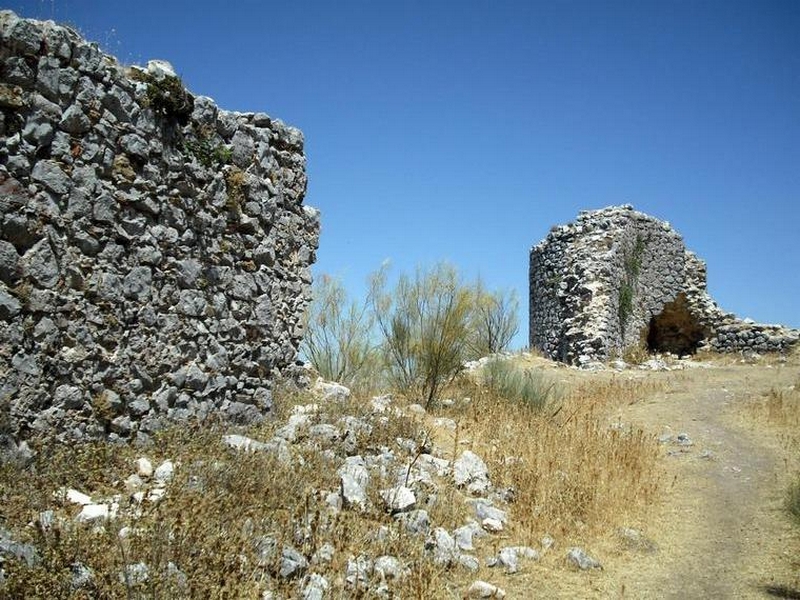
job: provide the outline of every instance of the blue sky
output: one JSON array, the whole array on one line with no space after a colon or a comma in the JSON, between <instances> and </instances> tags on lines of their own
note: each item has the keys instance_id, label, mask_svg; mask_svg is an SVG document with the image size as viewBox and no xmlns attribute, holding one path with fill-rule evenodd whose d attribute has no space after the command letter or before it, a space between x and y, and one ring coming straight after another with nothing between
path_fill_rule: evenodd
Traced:
<instances>
[{"instance_id":1,"label":"blue sky","mask_svg":"<svg viewBox=\"0 0 800 600\"><path fill-rule=\"evenodd\" d=\"M388 258L398 271L447 259L469 278L480 275L490 287L517 289L521 299L522 325L516 344L526 345L528 251L555 225L573 220L580 210L625 203L670 222L708 265L710 292L723 308L762 321L800 326L800 1L681 1L365 1L123 2L72 0L6 2L21 15L67 22L125 63L143 63L155 57L170 61L193 92L213 97L222 108L266 112L304 130L310 180L306 203L321 209L323 228L316 272L340 276L356 297L364 293L366 277Z\"/></svg>"}]
</instances>

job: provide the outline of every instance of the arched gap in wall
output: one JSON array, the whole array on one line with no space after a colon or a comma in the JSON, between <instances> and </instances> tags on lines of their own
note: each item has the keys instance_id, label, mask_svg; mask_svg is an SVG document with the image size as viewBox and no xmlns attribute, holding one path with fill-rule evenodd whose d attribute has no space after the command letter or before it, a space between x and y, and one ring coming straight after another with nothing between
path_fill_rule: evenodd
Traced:
<instances>
[{"instance_id":1,"label":"arched gap in wall","mask_svg":"<svg viewBox=\"0 0 800 600\"><path fill-rule=\"evenodd\" d=\"M690 312L685 294L681 293L673 301L666 304L661 312L651 318L647 332L647 347L650 352L669 352L678 356L695 353L700 343L706 336L706 330Z\"/></svg>"}]
</instances>

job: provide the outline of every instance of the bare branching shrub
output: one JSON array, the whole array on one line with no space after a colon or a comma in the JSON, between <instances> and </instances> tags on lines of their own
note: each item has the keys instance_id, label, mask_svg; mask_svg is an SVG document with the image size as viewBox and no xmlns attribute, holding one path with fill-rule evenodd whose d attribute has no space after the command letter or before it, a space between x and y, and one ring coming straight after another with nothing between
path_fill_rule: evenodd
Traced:
<instances>
[{"instance_id":1,"label":"bare branching shrub","mask_svg":"<svg viewBox=\"0 0 800 600\"><path fill-rule=\"evenodd\" d=\"M497 353L507 350L511 341L519 329L519 302L515 292L499 290L492 292L487 290L480 280L474 286L474 297L470 327L471 331L471 351L474 356L479 357Z\"/></svg>"},{"instance_id":2,"label":"bare branching shrub","mask_svg":"<svg viewBox=\"0 0 800 600\"><path fill-rule=\"evenodd\" d=\"M372 340L373 318L366 305L350 302L341 281L324 274L313 284L313 299L306 317L306 328L301 350L323 378L350 386L366 384L368 379L376 373L379 357L376 347Z\"/></svg>"},{"instance_id":3,"label":"bare branching shrub","mask_svg":"<svg viewBox=\"0 0 800 600\"><path fill-rule=\"evenodd\" d=\"M429 406L444 385L452 381L466 360L504 351L518 330L518 299L513 292L487 290L481 281L471 284L462 282L453 266L441 263L428 270L418 269L413 277L402 273L392 290L387 287L387 268L382 268L372 277L369 298L364 302L350 301L341 281L324 274L314 284L313 299L306 317L306 332L301 348L304 355L324 378L366 391L375 390L387 380L403 392L418 397ZM382 346L374 342L375 338L382 338Z\"/></svg>"},{"instance_id":4,"label":"bare branching shrub","mask_svg":"<svg viewBox=\"0 0 800 600\"><path fill-rule=\"evenodd\" d=\"M393 291L387 291L386 269L382 269L373 277L370 297L375 313L376 322L384 338L385 357L392 380L401 390L420 397L428 407L433 404L442 387L452 381L460 371L469 354L468 342L472 293L467 286L463 286L453 266L441 263L429 270L418 269L413 277L401 274Z\"/></svg>"}]
</instances>

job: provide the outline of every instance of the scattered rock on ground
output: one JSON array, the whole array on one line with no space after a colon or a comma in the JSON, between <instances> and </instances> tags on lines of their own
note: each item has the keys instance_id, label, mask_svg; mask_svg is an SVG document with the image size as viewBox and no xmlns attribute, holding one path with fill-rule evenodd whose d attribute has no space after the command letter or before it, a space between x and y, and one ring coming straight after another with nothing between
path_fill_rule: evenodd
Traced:
<instances>
[{"instance_id":1,"label":"scattered rock on ground","mask_svg":"<svg viewBox=\"0 0 800 600\"><path fill-rule=\"evenodd\" d=\"M572 547L567 554L567 561L581 570L602 569L602 566L600 562L586 553L581 547Z\"/></svg>"},{"instance_id":2,"label":"scattered rock on ground","mask_svg":"<svg viewBox=\"0 0 800 600\"><path fill-rule=\"evenodd\" d=\"M460 549L469 551L474 549L473 542L473 537L486 535L484 531L476 521L470 521L469 523L456 529L454 532L454 536L457 545Z\"/></svg>"},{"instance_id":3,"label":"scattered rock on ground","mask_svg":"<svg viewBox=\"0 0 800 600\"><path fill-rule=\"evenodd\" d=\"M338 383L326 381L319 377L311 388L311 392L322 402L342 402L346 400L350 397L350 389Z\"/></svg>"},{"instance_id":4,"label":"scattered rock on ground","mask_svg":"<svg viewBox=\"0 0 800 600\"><path fill-rule=\"evenodd\" d=\"M9 532L0 527L0 558L5 557L12 557L19 560L23 560L30 568L39 562L39 557L35 547L30 544L18 542L14 540ZM1 566L2 560L0 561Z\"/></svg>"},{"instance_id":5,"label":"scattered rock on ground","mask_svg":"<svg viewBox=\"0 0 800 600\"><path fill-rule=\"evenodd\" d=\"M430 530L430 518L428 512L423 509L418 509L396 514L395 519L399 521L405 528L407 532L416 535L427 535Z\"/></svg>"},{"instance_id":6,"label":"scattered rock on ground","mask_svg":"<svg viewBox=\"0 0 800 600\"><path fill-rule=\"evenodd\" d=\"M323 576L316 573L312 573L307 578L302 591L302 600L323 600L329 587L328 580Z\"/></svg>"},{"instance_id":7,"label":"scattered rock on ground","mask_svg":"<svg viewBox=\"0 0 800 600\"><path fill-rule=\"evenodd\" d=\"M454 539L447 530L441 527L434 528L424 546L431 552L434 563L445 566L451 565L457 559L459 552Z\"/></svg>"},{"instance_id":8,"label":"scattered rock on ground","mask_svg":"<svg viewBox=\"0 0 800 600\"><path fill-rule=\"evenodd\" d=\"M478 579L469 586L465 593L465 597L469 599L503 598L507 597L505 591L501 588L490 583Z\"/></svg>"},{"instance_id":9,"label":"scattered rock on ground","mask_svg":"<svg viewBox=\"0 0 800 600\"><path fill-rule=\"evenodd\" d=\"M386 489L381 491L381 496L385 503L388 510L393 514L407 511L414 507L416 503L416 497L413 491L407 487L403 486Z\"/></svg>"},{"instance_id":10,"label":"scattered rock on ground","mask_svg":"<svg viewBox=\"0 0 800 600\"><path fill-rule=\"evenodd\" d=\"M469 492L476 494L485 493L492 487L489 478L488 469L484 461L476 454L466 449L462 454L453 464L453 478L456 485L460 487L466 486Z\"/></svg>"},{"instance_id":11,"label":"scattered rock on ground","mask_svg":"<svg viewBox=\"0 0 800 600\"><path fill-rule=\"evenodd\" d=\"M658 547L653 541L648 538L640 531L634 528L622 527L617 530L618 535L624 546L629 550L647 554L657 553Z\"/></svg>"},{"instance_id":12,"label":"scattered rock on ground","mask_svg":"<svg viewBox=\"0 0 800 600\"><path fill-rule=\"evenodd\" d=\"M367 586L373 571L373 561L368 557L362 554L357 557L353 557L349 558L347 563L345 580L347 585L361 589Z\"/></svg>"},{"instance_id":13,"label":"scattered rock on ground","mask_svg":"<svg viewBox=\"0 0 800 600\"><path fill-rule=\"evenodd\" d=\"M458 557L458 564L462 567L471 572L477 572L480 568L480 561L475 557L471 555L467 554L460 554Z\"/></svg>"},{"instance_id":14,"label":"scattered rock on ground","mask_svg":"<svg viewBox=\"0 0 800 600\"><path fill-rule=\"evenodd\" d=\"M532 560L539 560L540 557L538 552L532 548L525 546L503 547L497 555L487 560L487 566L492 567L503 567L506 572L510 574L517 573L519 566L519 559L524 558Z\"/></svg>"},{"instance_id":15,"label":"scattered rock on ground","mask_svg":"<svg viewBox=\"0 0 800 600\"><path fill-rule=\"evenodd\" d=\"M340 467L338 472L340 476L340 490L343 507L348 508L353 507L362 510L366 509L368 501L367 488L370 478L364 459L360 455L346 458L344 466Z\"/></svg>"}]
</instances>

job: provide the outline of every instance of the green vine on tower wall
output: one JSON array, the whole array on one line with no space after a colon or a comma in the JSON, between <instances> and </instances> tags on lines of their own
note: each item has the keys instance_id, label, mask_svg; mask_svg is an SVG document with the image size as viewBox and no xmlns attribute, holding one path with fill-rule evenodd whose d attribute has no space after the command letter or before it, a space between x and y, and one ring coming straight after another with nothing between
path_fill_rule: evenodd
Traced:
<instances>
[{"instance_id":1,"label":"green vine on tower wall","mask_svg":"<svg viewBox=\"0 0 800 600\"><path fill-rule=\"evenodd\" d=\"M636 241L633 248L625 253L624 260L624 276L620 286L618 300L618 316L623 340L624 339L627 326L634 309L633 302L635 294L635 290L639 275L641 271L643 254L646 248L647 242L641 235L637 234Z\"/></svg>"}]
</instances>

